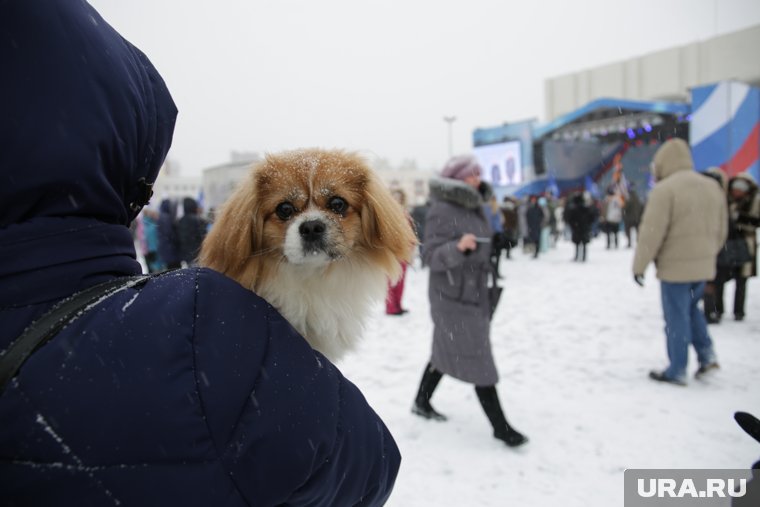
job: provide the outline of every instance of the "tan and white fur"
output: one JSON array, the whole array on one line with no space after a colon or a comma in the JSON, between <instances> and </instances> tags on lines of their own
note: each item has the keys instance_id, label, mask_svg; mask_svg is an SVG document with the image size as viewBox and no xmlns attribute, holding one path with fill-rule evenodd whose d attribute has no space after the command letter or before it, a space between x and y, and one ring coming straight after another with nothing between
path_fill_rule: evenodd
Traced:
<instances>
[{"instance_id":1,"label":"tan and white fur","mask_svg":"<svg viewBox=\"0 0 760 507\"><path fill-rule=\"evenodd\" d=\"M394 281L401 275L401 263L410 261L416 240L412 227L402 207L394 200L389 191L359 155L339 150L303 149L268 155L255 166L223 207L203 244L199 258L200 264L225 274L269 301L315 348L332 360L337 360L354 347L362 333L364 324L374 304L385 297L388 280Z\"/></svg>"}]
</instances>

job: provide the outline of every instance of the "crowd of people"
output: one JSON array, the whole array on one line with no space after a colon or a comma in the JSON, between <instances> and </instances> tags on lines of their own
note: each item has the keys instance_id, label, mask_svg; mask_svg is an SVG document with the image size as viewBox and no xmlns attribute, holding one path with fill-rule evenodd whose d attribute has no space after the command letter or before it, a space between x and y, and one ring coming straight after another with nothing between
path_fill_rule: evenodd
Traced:
<instances>
[{"instance_id":1,"label":"crowd of people","mask_svg":"<svg viewBox=\"0 0 760 507\"><path fill-rule=\"evenodd\" d=\"M470 224L465 229L476 236L476 240L465 240L460 217L447 224L449 244L445 263L433 263L436 244L429 222L431 216L440 222L434 212L441 203L462 192L439 192L439 179L430 183L433 201L412 210L420 234L422 265L431 269L431 287L440 286L464 296L458 285L460 278L453 269L458 257L452 253L461 249L465 252L458 260L472 262L471 251L488 251L488 271L494 284L502 278L499 270L501 257L511 258L511 250L521 243L523 252L535 259L563 237L575 244L574 262L588 261L588 245L597 235L605 234L607 250L620 248L618 234L624 231L628 249L635 247L634 280L641 285L647 264L655 262L662 287L662 304L666 322L668 349L671 366L663 371L653 371L650 376L655 380L685 385L686 346L694 344L700 364L696 375L700 376L719 367L706 324L719 324L724 312L724 286L734 281L733 315L736 322L745 318L747 278L757 275L757 229L760 224L760 197L757 184L748 173L739 173L729 178L720 168L711 168L701 174L695 170L689 147L685 142L675 139L663 144L655 156L652 168L656 184L645 203L635 187L624 178L620 157L614 161L612 176L602 198L595 199L589 191L579 190L557 198L550 192L521 199L507 195L499 203L491 191L483 191L479 206L474 211L488 227ZM435 325L433 358L427 367L415 403L415 413L434 419L443 418L428 404L439 372L466 378L437 356L440 329L463 336L462 340L467 344L471 326L451 332L432 312ZM483 295L487 293L486 274L468 285L481 287ZM448 277L449 285L434 283L436 268ZM431 306L439 305L438 297L431 288ZM488 349L487 345L473 346L471 342L465 347L469 350ZM488 372L490 363L478 370ZM468 273L478 271L470 265Z\"/></svg>"},{"instance_id":2,"label":"crowd of people","mask_svg":"<svg viewBox=\"0 0 760 507\"><path fill-rule=\"evenodd\" d=\"M161 200L158 210L146 205L131 226L134 237L149 273L157 273L162 271L197 265L197 257L202 243L211 225L209 218L204 216L203 211L197 200L191 197L186 197L179 201L167 198Z\"/></svg>"},{"instance_id":3,"label":"crowd of people","mask_svg":"<svg viewBox=\"0 0 760 507\"><path fill-rule=\"evenodd\" d=\"M524 198L507 195L499 202L493 194L483 205L483 213L490 226L491 248L491 263L495 270L497 278L501 277L499 267L502 258L511 259L512 250L520 246L522 251L534 258L554 247L561 238L570 239L576 246L575 261L585 262L587 258L587 245L603 232L607 238L607 248L618 248L618 233L625 233L628 249L634 246L644 205L635 188L629 184L623 187L611 183L604 198L595 198L589 190L572 191L558 198L550 192L539 195L531 195ZM424 237L425 217L430 205L429 203L414 207L410 210L421 241ZM419 246L423 267L426 261L421 251L425 248L424 242Z\"/></svg>"},{"instance_id":4,"label":"crowd of people","mask_svg":"<svg viewBox=\"0 0 760 507\"><path fill-rule=\"evenodd\" d=\"M494 303L492 290L500 279L499 260L522 240L524 252L534 258L565 236L576 245L574 261L586 262L588 244L598 232L605 232L607 249L619 248L618 233L624 229L629 249L634 247L633 280L643 287L645 267L654 261L660 285L669 367L649 372L651 380L686 386L688 347L694 346L699 364L694 377L699 378L719 368L716 352L706 322L719 322L723 309L723 287L728 280L735 280L734 317L738 322L744 318L747 276L756 276L756 232L760 219L760 198L756 182L745 172L728 179L717 167L701 174L695 170L688 143L676 138L662 144L651 163L655 184L645 204L622 176L622 166L618 165L603 199L595 200L588 191L579 191L555 200L550 193L521 200L508 195L498 204L489 185L481 181L479 164L473 156L452 157L437 178L430 181L431 200L425 205L424 221L418 217L423 265L429 270L429 299L433 330L431 351L412 404L412 413L429 420L446 421L446 416L433 407L431 400L442 379L448 376L473 385L482 409L491 423L494 437L513 447L524 445L529 439L508 422L495 387L499 379L491 347L490 324ZM713 286L709 297L705 293L705 285ZM729 247L733 240L743 248Z\"/></svg>"}]
</instances>

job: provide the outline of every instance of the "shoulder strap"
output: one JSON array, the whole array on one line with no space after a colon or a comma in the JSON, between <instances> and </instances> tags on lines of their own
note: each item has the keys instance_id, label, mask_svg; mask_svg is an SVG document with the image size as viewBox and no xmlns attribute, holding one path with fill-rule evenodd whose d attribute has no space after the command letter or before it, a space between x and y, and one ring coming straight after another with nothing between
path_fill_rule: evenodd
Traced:
<instances>
[{"instance_id":1,"label":"shoulder strap","mask_svg":"<svg viewBox=\"0 0 760 507\"><path fill-rule=\"evenodd\" d=\"M60 302L26 328L24 332L0 355L0 394L4 391L7 384L18 372L26 360L39 348L45 344L70 322L74 318L82 315L96 305L117 292L129 288L142 286L150 279L152 275L140 275L131 277L123 277L99 284L79 292Z\"/></svg>"}]
</instances>

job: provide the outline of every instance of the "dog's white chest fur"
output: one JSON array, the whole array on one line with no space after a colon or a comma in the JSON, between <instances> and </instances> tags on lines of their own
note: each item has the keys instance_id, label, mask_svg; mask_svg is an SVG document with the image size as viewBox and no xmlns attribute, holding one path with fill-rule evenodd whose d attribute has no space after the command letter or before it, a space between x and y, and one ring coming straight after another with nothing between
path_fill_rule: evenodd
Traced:
<instances>
[{"instance_id":1,"label":"dog's white chest fur","mask_svg":"<svg viewBox=\"0 0 760 507\"><path fill-rule=\"evenodd\" d=\"M279 265L277 274L256 291L274 306L307 340L312 346L334 362L355 347L361 337L364 325L373 305L384 298L387 284L386 274L376 267L344 259L325 266L296 265L285 263Z\"/></svg>"}]
</instances>

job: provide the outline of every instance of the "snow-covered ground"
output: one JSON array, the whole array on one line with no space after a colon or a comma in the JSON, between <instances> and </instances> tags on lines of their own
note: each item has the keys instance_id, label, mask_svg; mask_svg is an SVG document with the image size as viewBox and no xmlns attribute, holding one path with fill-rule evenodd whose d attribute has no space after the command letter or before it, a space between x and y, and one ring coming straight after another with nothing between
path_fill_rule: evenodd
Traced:
<instances>
[{"instance_id":1,"label":"snow-covered ground","mask_svg":"<svg viewBox=\"0 0 760 507\"><path fill-rule=\"evenodd\" d=\"M643 290L633 283L631 272L633 249L606 250L601 236L591 243L586 264L571 263L573 244L562 240L536 261L516 250L512 260L502 260L505 290L493 322L492 343L501 379L497 387L509 421L531 439L527 446L514 450L495 440L472 386L445 376L431 402L450 419L445 423L426 421L409 412L430 349L432 329L427 298L427 271L417 266L408 272L403 305L411 311L402 317L386 316L379 305L360 349L338 363L345 375L358 385L392 431L403 455L402 467L389 506L605 506L623 506L623 473L626 468L747 468L760 457L760 446L740 429L732 417L738 409L760 416L760 283L756 277L749 281L745 322L735 322L729 313L721 324L710 327L721 369L702 381L691 379L687 388L649 381L647 371L667 365L658 282L650 265ZM727 284L726 307L732 309L733 283ZM689 367L693 374L697 365L692 350Z\"/></svg>"}]
</instances>

